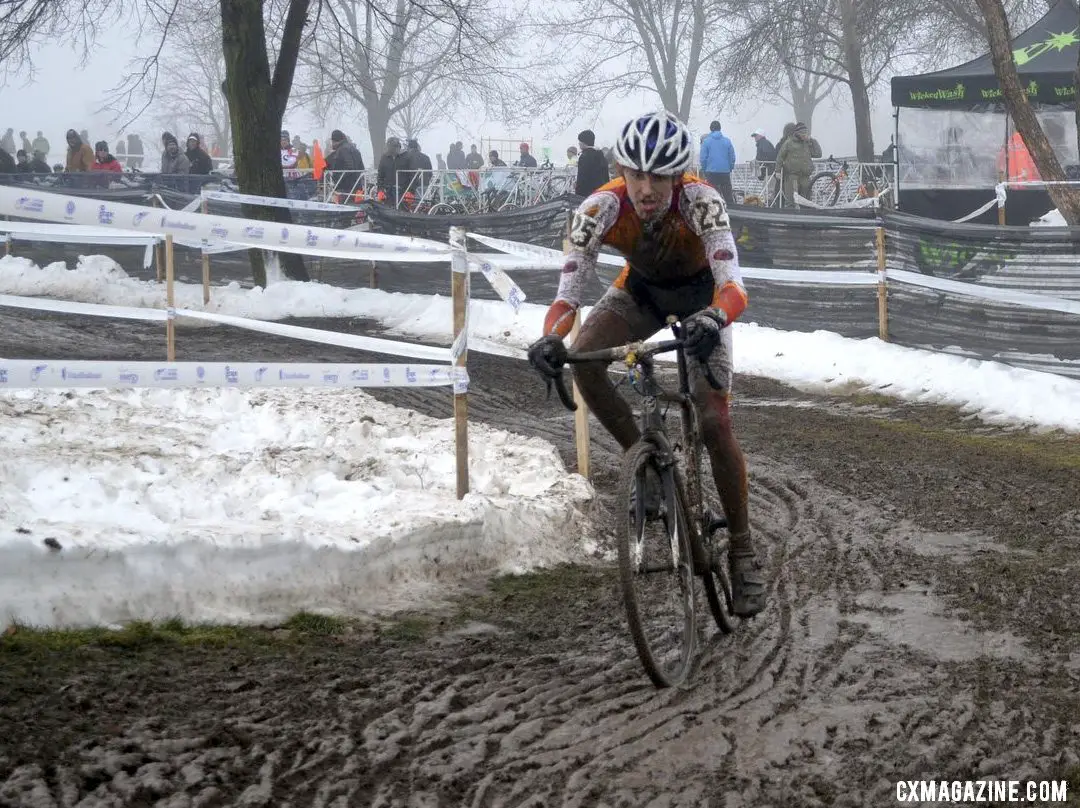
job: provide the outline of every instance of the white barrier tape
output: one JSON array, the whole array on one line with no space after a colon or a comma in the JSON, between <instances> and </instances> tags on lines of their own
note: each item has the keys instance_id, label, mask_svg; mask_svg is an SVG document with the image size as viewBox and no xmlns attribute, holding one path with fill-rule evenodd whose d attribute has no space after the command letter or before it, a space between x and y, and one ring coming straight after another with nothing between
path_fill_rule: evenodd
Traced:
<instances>
[{"instance_id":1,"label":"white barrier tape","mask_svg":"<svg viewBox=\"0 0 1080 808\"><path fill-rule=\"evenodd\" d=\"M47 298L4 295L0 294L0 307L11 307L24 309L125 319L164 322L168 318L164 310L147 308L127 307L56 300Z\"/></svg>"},{"instance_id":2,"label":"white barrier tape","mask_svg":"<svg viewBox=\"0 0 1080 808\"><path fill-rule=\"evenodd\" d=\"M494 268L506 271L561 271L565 262L565 257L559 252L557 258L548 259L532 258L501 253L469 253L470 261L473 265L471 270L475 272L481 271L478 263L487 263Z\"/></svg>"},{"instance_id":3,"label":"white barrier tape","mask_svg":"<svg viewBox=\"0 0 1080 808\"><path fill-rule=\"evenodd\" d=\"M1038 309L1080 315L1080 301L1077 301L977 284L949 280L910 271L888 269L886 274L889 280L921 287L999 302L1011 305L1018 305Z\"/></svg>"},{"instance_id":4,"label":"white barrier tape","mask_svg":"<svg viewBox=\"0 0 1080 808\"><path fill-rule=\"evenodd\" d=\"M450 351L446 348L410 343L316 329L268 321L261 321L221 314L183 309L177 309L176 316L223 324L274 335L294 338L317 343L385 354L437 361L450 361Z\"/></svg>"},{"instance_id":5,"label":"white barrier tape","mask_svg":"<svg viewBox=\"0 0 1080 808\"><path fill-rule=\"evenodd\" d=\"M999 206L1005 206L1007 199L1007 194L1006 185L1003 183L998 183L995 187L995 195L996 201Z\"/></svg>"},{"instance_id":6,"label":"white barrier tape","mask_svg":"<svg viewBox=\"0 0 1080 808\"><path fill-rule=\"evenodd\" d=\"M0 221L0 231L8 233L19 240L67 243L77 243L114 246L138 246L153 245L163 240L163 235L136 231L114 230L98 227L38 222Z\"/></svg>"},{"instance_id":7,"label":"white barrier tape","mask_svg":"<svg viewBox=\"0 0 1080 808\"><path fill-rule=\"evenodd\" d=\"M0 214L23 218L155 233L170 233L178 243L198 247L203 243L230 243L259 248L343 258L363 258L373 255L382 260L397 261L444 261L450 252L448 245L416 238L293 225L177 211L164 211L143 206L33 191L18 187L0 186Z\"/></svg>"},{"instance_id":8,"label":"white barrier tape","mask_svg":"<svg viewBox=\"0 0 1080 808\"><path fill-rule=\"evenodd\" d=\"M285 208L295 210L307 210L327 212L342 211L357 212L357 207L332 203L300 200L209 190L203 190L201 194L202 198L207 200Z\"/></svg>"},{"instance_id":9,"label":"white barrier tape","mask_svg":"<svg viewBox=\"0 0 1080 808\"><path fill-rule=\"evenodd\" d=\"M470 268L477 267L488 282L500 297L512 307L515 312L519 311L522 304L526 299L526 294L506 273L503 269L494 266L489 262L472 255L468 255L468 263Z\"/></svg>"},{"instance_id":10,"label":"white barrier tape","mask_svg":"<svg viewBox=\"0 0 1080 808\"><path fill-rule=\"evenodd\" d=\"M483 235L470 232L468 237L488 246L513 255L536 258L545 262L557 262L560 269L565 262L565 256L562 251ZM624 257L600 252L597 263L622 266L625 262Z\"/></svg>"},{"instance_id":11,"label":"white barrier tape","mask_svg":"<svg viewBox=\"0 0 1080 808\"><path fill-rule=\"evenodd\" d=\"M876 270L873 272L817 270L799 270L749 267L743 266L740 270L744 278L751 279L798 283L814 283L826 285L842 285L847 286L870 285L877 285L879 280Z\"/></svg>"},{"instance_id":12,"label":"white barrier tape","mask_svg":"<svg viewBox=\"0 0 1080 808\"><path fill-rule=\"evenodd\" d=\"M963 223L978 217L1001 203L999 199L995 197L978 209L958 219L952 220L953 223Z\"/></svg>"},{"instance_id":13,"label":"white barrier tape","mask_svg":"<svg viewBox=\"0 0 1080 808\"><path fill-rule=\"evenodd\" d=\"M180 210L184 212L196 212L200 210L202 203L202 199L201 196L195 198L182 208Z\"/></svg>"},{"instance_id":14,"label":"white barrier tape","mask_svg":"<svg viewBox=\"0 0 1080 808\"><path fill-rule=\"evenodd\" d=\"M283 387L304 388L319 387L342 388L369 387L428 387L468 384L466 369L446 365L274 363L165 363L31 360L0 360L0 389L41 388L99 388Z\"/></svg>"}]
</instances>

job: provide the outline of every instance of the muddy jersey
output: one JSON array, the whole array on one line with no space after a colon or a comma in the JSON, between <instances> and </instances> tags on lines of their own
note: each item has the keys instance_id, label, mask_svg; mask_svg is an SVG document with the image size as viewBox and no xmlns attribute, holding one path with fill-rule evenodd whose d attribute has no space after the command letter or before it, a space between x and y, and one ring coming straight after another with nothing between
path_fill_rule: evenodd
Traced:
<instances>
[{"instance_id":1,"label":"muddy jersey","mask_svg":"<svg viewBox=\"0 0 1080 808\"><path fill-rule=\"evenodd\" d=\"M710 307L722 311L729 324L741 314L747 303L726 207L718 191L693 175L686 175L674 187L669 211L656 222L644 223L634 210L621 177L608 183L584 200L573 216L568 248L557 295L545 321L545 334L568 335L590 274L594 273L601 246L608 245L624 255L627 263L613 285L630 293L640 305L658 308L658 314L684 317Z\"/></svg>"}]
</instances>

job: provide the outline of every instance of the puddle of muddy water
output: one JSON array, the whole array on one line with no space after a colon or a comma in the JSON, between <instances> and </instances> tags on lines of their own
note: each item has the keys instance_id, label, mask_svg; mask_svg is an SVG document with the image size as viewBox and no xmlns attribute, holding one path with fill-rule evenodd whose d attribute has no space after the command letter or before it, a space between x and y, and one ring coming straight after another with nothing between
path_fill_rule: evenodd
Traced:
<instances>
[{"instance_id":1,"label":"puddle of muddy water","mask_svg":"<svg viewBox=\"0 0 1080 808\"><path fill-rule=\"evenodd\" d=\"M943 605L937 598L920 588L914 586L903 591L884 593L864 593L856 598L856 604L861 610L847 617L849 621L865 625L872 634L892 645L900 646L944 662L966 662L982 658L1023 660L1029 656L1021 639L1007 632L991 632L977 631L969 625L945 615Z\"/></svg>"}]
</instances>

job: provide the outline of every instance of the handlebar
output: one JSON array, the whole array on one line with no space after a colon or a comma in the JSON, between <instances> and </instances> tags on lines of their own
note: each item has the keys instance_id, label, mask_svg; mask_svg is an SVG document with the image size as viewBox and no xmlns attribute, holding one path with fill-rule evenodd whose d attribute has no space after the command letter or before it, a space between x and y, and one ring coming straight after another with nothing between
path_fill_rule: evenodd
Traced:
<instances>
[{"instance_id":1,"label":"handlebar","mask_svg":"<svg viewBox=\"0 0 1080 808\"><path fill-rule=\"evenodd\" d=\"M565 359L566 364L578 364L592 362L605 362L610 363L622 361L629 365L637 364L643 360L648 361L655 355L679 349L684 343L684 339L672 339L650 344L642 342L635 342L611 348L587 352L569 353ZM559 398L564 406L571 411L577 411L577 405L566 386L561 367L559 372L552 380ZM712 388L717 390L722 389L722 384L716 378L707 361L701 361L701 366L707 381Z\"/></svg>"}]
</instances>

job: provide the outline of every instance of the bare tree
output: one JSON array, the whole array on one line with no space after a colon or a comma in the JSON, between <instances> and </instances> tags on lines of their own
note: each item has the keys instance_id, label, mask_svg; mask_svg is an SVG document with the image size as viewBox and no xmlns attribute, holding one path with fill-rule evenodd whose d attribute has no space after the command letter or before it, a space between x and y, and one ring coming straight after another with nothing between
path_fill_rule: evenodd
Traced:
<instances>
[{"instance_id":1,"label":"bare tree","mask_svg":"<svg viewBox=\"0 0 1080 808\"><path fill-rule=\"evenodd\" d=\"M979 7L977 0L938 0L936 13L927 22L924 33L925 39L924 46L927 53L939 56L946 53L964 57L973 57L983 53L988 37L986 20ZM1027 27L1053 6L1056 0L1005 0L1003 5L1014 28L1021 29Z\"/></svg>"},{"instance_id":2,"label":"bare tree","mask_svg":"<svg viewBox=\"0 0 1080 808\"><path fill-rule=\"evenodd\" d=\"M160 118L173 121L178 117L203 135L209 149L209 142L217 144L223 154L231 154L232 142L228 101L224 92L225 68L220 17L216 14L207 14L196 4L183 6L174 20L160 70L170 78L167 92L158 94L154 104Z\"/></svg>"},{"instance_id":3,"label":"bare tree","mask_svg":"<svg viewBox=\"0 0 1080 808\"><path fill-rule=\"evenodd\" d=\"M402 76L402 92L404 97L412 97L412 102L401 107L391 121L393 127L401 130L407 139L418 138L435 124L447 120L447 109L453 109L456 103L455 87L415 87L416 80L416 76Z\"/></svg>"},{"instance_id":4,"label":"bare tree","mask_svg":"<svg viewBox=\"0 0 1080 808\"><path fill-rule=\"evenodd\" d=\"M714 94L713 82L719 77L727 22L726 6L719 0L575 0L540 15L534 29L553 50L549 57L554 67L546 85L533 90L534 109L546 111L553 110L558 118L571 119L584 108L598 108L610 97L623 97L639 89L657 93L664 108L685 120L690 116L696 90Z\"/></svg>"},{"instance_id":5,"label":"bare tree","mask_svg":"<svg viewBox=\"0 0 1080 808\"><path fill-rule=\"evenodd\" d=\"M1007 15L1001 0L976 0L984 18L995 74L1001 87L1006 106L1041 177L1048 182L1061 182L1067 178L1044 132L1019 78L1014 57ZM1049 185L1048 191L1055 204L1069 225L1080 225L1080 193L1065 185Z\"/></svg>"},{"instance_id":6,"label":"bare tree","mask_svg":"<svg viewBox=\"0 0 1080 808\"><path fill-rule=\"evenodd\" d=\"M425 116L430 122L434 99L450 100L460 94L485 102L500 92L500 80L510 73L506 65L515 39L512 25L489 0L448 0L427 4L412 0L325 0L325 16L316 42L302 53L306 79L301 94L316 101L324 119L329 111L339 112L347 104L364 112L376 163L381 156L392 120L416 126ZM429 109L427 113L409 109L416 105Z\"/></svg>"},{"instance_id":7,"label":"bare tree","mask_svg":"<svg viewBox=\"0 0 1080 808\"><path fill-rule=\"evenodd\" d=\"M795 121L806 123L811 128L814 113L819 104L834 92L837 82L827 74L827 64L820 54L802 49L803 36L791 26L776 24L776 20L785 12L786 0L760 0L754 4L736 9L731 18L738 30L725 49L725 59L720 65L724 95L729 98L769 95L780 98L792 108Z\"/></svg>"},{"instance_id":8,"label":"bare tree","mask_svg":"<svg viewBox=\"0 0 1080 808\"><path fill-rule=\"evenodd\" d=\"M763 11L753 6L747 13L751 22L741 36L744 41L784 41L786 46L776 54L783 65L845 85L850 95L854 116L857 155L860 160L870 162L875 156L871 120L871 91L892 66L900 60L920 53L917 32L934 7L932 0L777 0Z\"/></svg>"}]
</instances>

